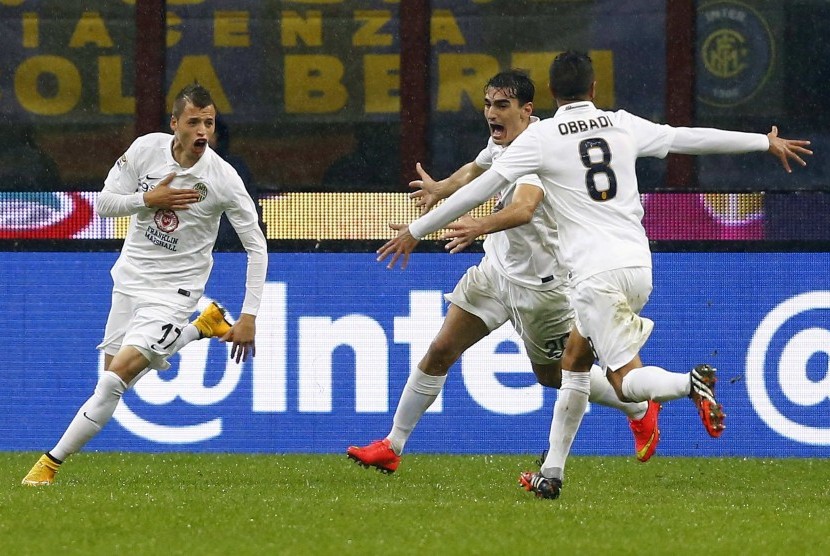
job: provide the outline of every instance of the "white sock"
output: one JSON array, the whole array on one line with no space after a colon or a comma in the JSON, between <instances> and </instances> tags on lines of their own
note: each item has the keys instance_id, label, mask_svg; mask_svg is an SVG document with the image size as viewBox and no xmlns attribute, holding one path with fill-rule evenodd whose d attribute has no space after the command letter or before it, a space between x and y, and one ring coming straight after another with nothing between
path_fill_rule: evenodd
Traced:
<instances>
[{"instance_id":1,"label":"white sock","mask_svg":"<svg viewBox=\"0 0 830 556\"><path fill-rule=\"evenodd\" d=\"M181 334L174 345L173 353L175 353L186 345L193 341L200 339L200 331L191 323L190 323L184 327Z\"/></svg>"},{"instance_id":2,"label":"white sock","mask_svg":"<svg viewBox=\"0 0 830 556\"><path fill-rule=\"evenodd\" d=\"M661 402L687 397L690 392L690 378L689 373L679 373L671 372L656 366L649 366L630 370L622 380L622 391L626 398L637 401L646 400L653 400Z\"/></svg>"},{"instance_id":3,"label":"white sock","mask_svg":"<svg viewBox=\"0 0 830 556\"><path fill-rule=\"evenodd\" d=\"M550 444L549 451L541 469L542 475L548 478L554 478L563 479L566 460L576 433L586 410L591 386L591 378L589 372L575 372L562 370L562 382L554 408L549 440Z\"/></svg>"},{"instance_id":4,"label":"white sock","mask_svg":"<svg viewBox=\"0 0 830 556\"><path fill-rule=\"evenodd\" d=\"M592 365L590 372L590 390L589 401L601 405L618 409L622 411L630 418L634 420L642 419L647 411L648 405L648 401L634 402L624 402L620 400L612 386L608 380L604 371L596 365Z\"/></svg>"},{"instance_id":5,"label":"white sock","mask_svg":"<svg viewBox=\"0 0 830 556\"><path fill-rule=\"evenodd\" d=\"M81 407L61 438L53 449L49 451L50 455L61 461L78 451L105 426L112 416L123 393L151 370L149 367L143 370L127 385L113 372L107 371L100 377L93 394ZM200 333L194 325L188 324L183 329L181 334L174 345L173 354L191 342L200 339Z\"/></svg>"},{"instance_id":6,"label":"white sock","mask_svg":"<svg viewBox=\"0 0 830 556\"><path fill-rule=\"evenodd\" d=\"M69 456L77 452L106 425L112 416L122 395L128 386L114 373L107 370L99 379L93 395L83 404L57 444L49 453L58 460L63 461Z\"/></svg>"},{"instance_id":7,"label":"white sock","mask_svg":"<svg viewBox=\"0 0 830 556\"><path fill-rule=\"evenodd\" d=\"M390 442L391 447L399 456L402 452L409 437L425 411L431 406L443 388L447 375L439 376L428 375L416 367L409 377L399 400L393 421L393 426L387 438Z\"/></svg>"}]
</instances>

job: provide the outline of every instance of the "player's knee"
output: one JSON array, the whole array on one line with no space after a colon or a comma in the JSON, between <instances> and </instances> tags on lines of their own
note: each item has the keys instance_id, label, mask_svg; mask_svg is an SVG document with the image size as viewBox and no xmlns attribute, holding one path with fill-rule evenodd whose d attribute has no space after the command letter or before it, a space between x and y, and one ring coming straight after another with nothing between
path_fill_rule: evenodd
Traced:
<instances>
[{"instance_id":1,"label":"player's knee","mask_svg":"<svg viewBox=\"0 0 830 556\"><path fill-rule=\"evenodd\" d=\"M562 368L575 371L586 371L590 369L594 362L594 357L592 352L587 352L583 350L573 349L566 348L562 358Z\"/></svg>"},{"instance_id":2,"label":"player's knee","mask_svg":"<svg viewBox=\"0 0 830 556\"><path fill-rule=\"evenodd\" d=\"M146 349L133 346L124 346L112 359L106 369L112 372L128 385L148 366L150 354Z\"/></svg>"},{"instance_id":3,"label":"player's knee","mask_svg":"<svg viewBox=\"0 0 830 556\"><path fill-rule=\"evenodd\" d=\"M548 364L542 365L534 363L533 362L532 367L538 383L546 387L558 389L561 385L561 367L557 364Z\"/></svg>"},{"instance_id":4,"label":"player's knee","mask_svg":"<svg viewBox=\"0 0 830 556\"><path fill-rule=\"evenodd\" d=\"M451 341L436 338L431 344L419 367L426 373L435 375L442 374L447 374L448 369L452 366L460 355L454 346Z\"/></svg>"},{"instance_id":5,"label":"player's knee","mask_svg":"<svg viewBox=\"0 0 830 556\"><path fill-rule=\"evenodd\" d=\"M607 372L606 375L608 380L615 392L618 398L619 399L624 402L630 402L630 400L624 395L622 385L622 377L620 373L614 372Z\"/></svg>"}]
</instances>

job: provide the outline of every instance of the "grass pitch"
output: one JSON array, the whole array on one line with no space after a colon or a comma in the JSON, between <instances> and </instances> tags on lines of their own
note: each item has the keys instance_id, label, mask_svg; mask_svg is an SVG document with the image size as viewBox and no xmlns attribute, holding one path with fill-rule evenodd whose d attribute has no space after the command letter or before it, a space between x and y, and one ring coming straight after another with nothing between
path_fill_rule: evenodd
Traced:
<instances>
[{"instance_id":1,"label":"grass pitch","mask_svg":"<svg viewBox=\"0 0 830 556\"><path fill-rule=\"evenodd\" d=\"M755 459L654 458L646 464L618 457L571 457L561 499L539 500L517 487L518 472L535 468L532 456L458 456L406 455L397 473L388 476L356 466L343 455L241 455L84 453L74 456L62 469L54 486L37 488L19 485L38 453L0 453L0 553L10 555L43 554L151 554L168 555L359 554L364 556L406 554L709 554L830 554L830 460L810 459L763 460Z\"/></svg>"}]
</instances>

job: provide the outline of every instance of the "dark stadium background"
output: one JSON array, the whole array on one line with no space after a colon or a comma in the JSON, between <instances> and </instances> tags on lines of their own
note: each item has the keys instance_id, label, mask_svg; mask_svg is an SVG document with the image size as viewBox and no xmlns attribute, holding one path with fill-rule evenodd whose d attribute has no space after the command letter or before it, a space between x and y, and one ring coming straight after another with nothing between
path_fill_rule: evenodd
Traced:
<instances>
[{"instance_id":1,"label":"dark stadium background","mask_svg":"<svg viewBox=\"0 0 830 556\"><path fill-rule=\"evenodd\" d=\"M94 349L108 305L108 265L119 249L126 225L123 220L101 221L90 208L106 174L136 134L167 130L171 95L195 78L212 90L230 139L228 149L260 204L271 256L270 282L287 284L292 316L284 339L290 381L296 381L299 318L371 315L390 336L390 409L367 416L357 413L350 389L339 391L334 413L306 449L341 451L342 445L325 444L322 429L382 434L409 367L409 358L391 336L393 319L407 313L410 293L450 290L467 265L476 263L480 245L459 259L440 255L441 242L424 241L411 269L402 274L379 274L371 255L390 234L387 223L411 220L416 214L405 194L418 160L436 177L444 177L477 154L487 140L481 110L483 84L494 72L511 67L528 68L537 85L536 113L543 117L553 114L546 69L556 53L570 47L589 51L597 66L598 105L677 125L710 126L765 133L776 124L784 137L812 139L815 155L789 176L764 154L640 161L639 172L648 230L655 253L655 297L649 309L659 315L651 358L676 357L678 366L696 356L714 357L732 379L735 424L759 435L718 449L727 454L826 455L822 433L807 442L781 432L754 403L745 377L754 364L749 350L771 316L798 303L799 313L769 340L773 353L761 365L772 402L804 426L826 433L826 398L811 404L792 391L789 381L819 390L826 381L826 306L830 172L826 160L830 122L830 47L823 30L830 8L823 0L672 1L552 0L261 1L247 0L91 0L84 2L6 0L0 2L0 304L3 328L29 330L31 336L7 339L3 352L23 359L2 377L2 410L14 415L54 397L56 420L80 402L94 381L97 358ZM113 450L135 441L135 450L245 449L246 431L222 444L148 443L113 423L97 447ZM240 415L233 404L219 408L229 418L284 430L287 423L314 429L315 421L292 404L276 423L252 410L249 401ZM240 254L220 253L208 290L232 298L240 292ZM480 409L458 390L459 407L446 409L447 422L458 421L458 408L479 416L496 443L516 422ZM3 449L36 449L60 431L35 431L9 423ZM24 390L24 374L54 372L56 364L62 381ZM359 362L333 346L338 373L352 377ZM626 453L627 445L585 443L582 452ZM665 441L670 453L697 453L697 446ZM179 425L201 415L187 406L172 416ZM543 438L548 409L529 414ZM413 450L441 451L426 432ZM681 409L665 415L681 432L685 417ZM267 447L276 450L302 450L300 439ZM232 237L222 235L218 251L239 250ZM519 446L506 441L496 449L512 451ZM304 295L292 293L294 283L303 283Z\"/></svg>"}]
</instances>

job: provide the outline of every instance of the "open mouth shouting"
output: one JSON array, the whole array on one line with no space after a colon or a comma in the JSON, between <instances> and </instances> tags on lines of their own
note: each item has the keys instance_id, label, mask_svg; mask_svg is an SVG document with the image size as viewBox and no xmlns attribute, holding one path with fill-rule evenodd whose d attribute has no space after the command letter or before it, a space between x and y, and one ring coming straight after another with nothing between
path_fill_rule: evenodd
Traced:
<instances>
[{"instance_id":1,"label":"open mouth shouting","mask_svg":"<svg viewBox=\"0 0 830 556\"><path fill-rule=\"evenodd\" d=\"M500 144L507 140L507 135L505 127L499 124L493 123L489 123L490 133L493 140L496 144Z\"/></svg>"},{"instance_id":2,"label":"open mouth shouting","mask_svg":"<svg viewBox=\"0 0 830 556\"><path fill-rule=\"evenodd\" d=\"M194 149L201 152L205 149L208 143L208 142L207 138L199 138L194 141Z\"/></svg>"}]
</instances>

